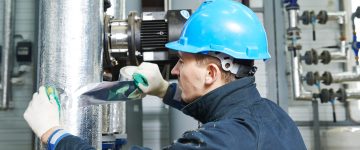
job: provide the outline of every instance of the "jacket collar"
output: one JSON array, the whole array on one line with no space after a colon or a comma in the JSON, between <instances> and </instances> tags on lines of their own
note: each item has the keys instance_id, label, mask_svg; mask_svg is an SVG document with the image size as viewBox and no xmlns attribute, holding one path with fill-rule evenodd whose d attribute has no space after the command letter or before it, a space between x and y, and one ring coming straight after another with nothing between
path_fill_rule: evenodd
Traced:
<instances>
[{"instance_id":1,"label":"jacket collar","mask_svg":"<svg viewBox=\"0 0 360 150\"><path fill-rule=\"evenodd\" d=\"M261 98L256 88L255 83L255 77L246 77L233 81L218 88L210 92L199 98L193 102L185 106L182 110L185 114L193 117L202 123L206 123L211 121L215 121L225 117L226 114L236 107L236 108L249 106L250 105Z\"/></svg>"}]
</instances>

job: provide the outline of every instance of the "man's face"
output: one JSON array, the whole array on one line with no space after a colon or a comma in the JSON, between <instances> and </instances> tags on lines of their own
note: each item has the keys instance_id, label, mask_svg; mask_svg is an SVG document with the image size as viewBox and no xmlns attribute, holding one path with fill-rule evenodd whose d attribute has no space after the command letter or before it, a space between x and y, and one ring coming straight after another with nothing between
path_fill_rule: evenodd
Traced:
<instances>
[{"instance_id":1,"label":"man's face","mask_svg":"<svg viewBox=\"0 0 360 150\"><path fill-rule=\"evenodd\" d=\"M179 86L182 91L181 97L184 102L189 103L193 101L203 95L204 95L205 89L205 77L207 72L206 67L205 65L201 65L197 64L194 54L179 52L179 59L177 63L174 67L171 72L172 76L173 75L179 76L178 77Z\"/></svg>"}]
</instances>

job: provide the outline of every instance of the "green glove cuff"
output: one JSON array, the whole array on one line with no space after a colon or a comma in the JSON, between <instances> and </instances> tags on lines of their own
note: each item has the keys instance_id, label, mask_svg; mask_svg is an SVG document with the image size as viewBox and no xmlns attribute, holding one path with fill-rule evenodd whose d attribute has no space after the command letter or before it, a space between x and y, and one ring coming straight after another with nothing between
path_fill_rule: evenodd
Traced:
<instances>
[{"instance_id":1,"label":"green glove cuff","mask_svg":"<svg viewBox=\"0 0 360 150\"><path fill-rule=\"evenodd\" d=\"M142 89L139 88L139 84L141 84L145 86L148 86L148 82L146 78L142 75L138 73L134 73L133 75L133 79L136 87L140 90Z\"/></svg>"},{"instance_id":2,"label":"green glove cuff","mask_svg":"<svg viewBox=\"0 0 360 150\"><path fill-rule=\"evenodd\" d=\"M46 93L50 102L51 99L54 99L56 102L58 107L59 115L60 113L60 103L58 93L56 89L57 88L55 88L51 86L45 86Z\"/></svg>"}]
</instances>

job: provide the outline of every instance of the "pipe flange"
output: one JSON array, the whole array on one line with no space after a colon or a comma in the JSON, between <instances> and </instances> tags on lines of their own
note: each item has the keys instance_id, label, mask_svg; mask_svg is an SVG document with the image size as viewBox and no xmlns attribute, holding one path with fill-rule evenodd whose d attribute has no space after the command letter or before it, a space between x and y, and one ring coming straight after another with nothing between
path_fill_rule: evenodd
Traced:
<instances>
[{"instance_id":1,"label":"pipe flange","mask_svg":"<svg viewBox=\"0 0 360 150\"><path fill-rule=\"evenodd\" d=\"M304 58L302 58L306 61L305 62L307 65L316 64L318 63L318 57L317 53L313 48L312 50L305 52Z\"/></svg>"},{"instance_id":2,"label":"pipe flange","mask_svg":"<svg viewBox=\"0 0 360 150\"><path fill-rule=\"evenodd\" d=\"M302 20L302 22L304 25L308 25L311 21L311 19L310 12L308 11L304 11L301 17L300 16L300 20Z\"/></svg>"},{"instance_id":3,"label":"pipe flange","mask_svg":"<svg viewBox=\"0 0 360 150\"><path fill-rule=\"evenodd\" d=\"M304 56L303 59L307 65L311 65L312 64L313 56L312 52L310 51L306 51Z\"/></svg>"},{"instance_id":4,"label":"pipe flange","mask_svg":"<svg viewBox=\"0 0 360 150\"><path fill-rule=\"evenodd\" d=\"M130 14L128 16L128 23L129 27L127 33L128 31L128 43L129 43L128 47L129 47L128 51L129 55L129 59L130 65L139 65L139 62L136 57L136 52L140 50L140 25L141 21L137 15L137 13L135 12L130 12Z\"/></svg>"},{"instance_id":5,"label":"pipe flange","mask_svg":"<svg viewBox=\"0 0 360 150\"><path fill-rule=\"evenodd\" d=\"M325 23L329 20L328 19L327 11L323 10L321 10L317 16L317 19L319 24L327 24Z\"/></svg>"},{"instance_id":6,"label":"pipe flange","mask_svg":"<svg viewBox=\"0 0 360 150\"><path fill-rule=\"evenodd\" d=\"M325 71L322 75L322 78L323 82L322 83L326 85L330 85L331 84L333 80L332 76L330 72Z\"/></svg>"},{"instance_id":7,"label":"pipe flange","mask_svg":"<svg viewBox=\"0 0 360 150\"><path fill-rule=\"evenodd\" d=\"M325 103L329 102L331 98L330 91L327 89L322 89L319 95L319 96L321 103Z\"/></svg>"},{"instance_id":8,"label":"pipe flange","mask_svg":"<svg viewBox=\"0 0 360 150\"><path fill-rule=\"evenodd\" d=\"M315 84L316 81L312 72L307 72L305 79L306 79L306 83L311 86Z\"/></svg>"},{"instance_id":9,"label":"pipe flange","mask_svg":"<svg viewBox=\"0 0 360 150\"><path fill-rule=\"evenodd\" d=\"M321 78L320 79L320 75L317 71L314 73L315 83L320 82Z\"/></svg>"},{"instance_id":10,"label":"pipe flange","mask_svg":"<svg viewBox=\"0 0 360 150\"><path fill-rule=\"evenodd\" d=\"M335 94L333 90L334 89L322 89L319 95L319 96L321 103L325 103L329 102L335 98Z\"/></svg>"},{"instance_id":11,"label":"pipe flange","mask_svg":"<svg viewBox=\"0 0 360 150\"><path fill-rule=\"evenodd\" d=\"M325 50L326 51L323 51L320 55L319 59L321 59L321 63L325 64L329 64L331 60L331 55L329 51Z\"/></svg>"},{"instance_id":12,"label":"pipe flange","mask_svg":"<svg viewBox=\"0 0 360 150\"><path fill-rule=\"evenodd\" d=\"M318 65L318 56L317 52L313 49L311 51L313 56L313 60L312 63L316 65L317 63Z\"/></svg>"},{"instance_id":13,"label":"pipe flange","mask_svg":"<svg viewBox=\"0 0 360 150\"><path fill-rule=\"evenodd\" d=\"M342 88L341 88L336 92L337 96L337 100L340 102L345 102L347 98L346 90Z\"/></svg>"}]
</instances>

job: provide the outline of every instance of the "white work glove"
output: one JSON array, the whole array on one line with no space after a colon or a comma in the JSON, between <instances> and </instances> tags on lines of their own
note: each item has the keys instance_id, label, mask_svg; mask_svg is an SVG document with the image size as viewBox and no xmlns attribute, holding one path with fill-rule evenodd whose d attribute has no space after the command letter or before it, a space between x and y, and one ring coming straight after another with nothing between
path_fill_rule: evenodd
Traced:
<instances>
[{"instance_id":1,"label":"white work glove","mask_svg":"<svg viewBox=\"0 0 360 150\"><path fill-rule=\"evenodd\" d=\"M163 79L158 66L157 64L142 62L135 71L133 75L133 78L138 87L146 94L157 96L161 98L163 98L166 93L169 83ZM139 77L143 79L145 83L137 82L138 80L139 82Z\"/></svg>"},{"instance_id":2,"label":"white work glove","mask_svg":"<svg viewBox=\"0 0 360 150\"><path fill-rule=\"evenodd\" d=\"M51 128L59 126L59 103L55 100L54 95L49 95L49 98L48 95L49 91L47 92L44 86L41 86L38 93L33 93L33 97L28 106L24 114L23 115L25 119L31 128L38 137L41 138L44 133L51 129Z\"/></svg>"}]
</instances>

